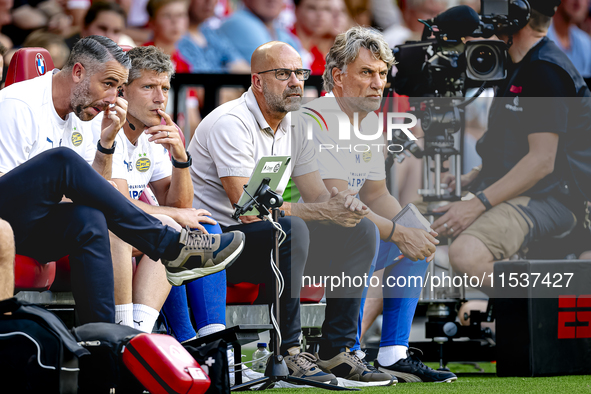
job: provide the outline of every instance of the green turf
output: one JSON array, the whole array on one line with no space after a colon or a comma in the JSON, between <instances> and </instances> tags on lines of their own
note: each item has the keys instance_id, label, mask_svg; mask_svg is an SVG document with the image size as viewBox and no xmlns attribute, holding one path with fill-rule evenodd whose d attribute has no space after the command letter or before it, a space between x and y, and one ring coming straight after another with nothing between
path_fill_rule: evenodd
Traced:
<instances>
[{"instance_id":1,"label":"green turf","mask_svg":"<svg viewBox=\"0 0 591 394\"><path fill-rule=\"evenodd\" d=\"M457 382L446 384L418 383L398 384L394 387L367 387L360 391L365 394L385 394L390 392L405 393L433 394L454 393L510 393L514 394L529 393L591 393L591 376L563 376L559 377L527 378L469 377L460 377ZM272 389L274 393L289 394L308 394L320 390L309 388L300 389Z\"/></svg>"},{"instance_id":2,"label":"green turf","mask_svg":"<svg viewBox=\"0 0 591 394\"><path fill-rule=\"evenodd\" d=\"M363 388L361 392L365 394L386 394L390 392L426 394L463 393L508 393L512 394L531 393L567 393L571 394L586 393L591 393L591 376L568 376L533 378L500 378L492 375L496 370L496 365L492 363L465 364L461 363L450 363L446 366L453 372L463 374L456 382L443 384L422 383L398 384L394 387L373 387ZM272 391L278 394L309 394L320 390L308 388L300 389L273 389ZM466 376L465 374L479 372L492 373L486 377ZM251 360L254 350L246 349L242 352L248 354L242 361ZM437 368L438 363L425 363L430 367ZM323 392L332 393L327 391Z\"/></svg>"}]
</instances>

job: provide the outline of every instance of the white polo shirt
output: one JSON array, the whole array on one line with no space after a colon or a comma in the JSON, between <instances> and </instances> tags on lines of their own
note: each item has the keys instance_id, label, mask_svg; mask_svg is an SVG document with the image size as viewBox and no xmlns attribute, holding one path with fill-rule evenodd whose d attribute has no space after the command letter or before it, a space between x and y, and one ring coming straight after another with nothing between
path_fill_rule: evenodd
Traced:
<instances>
[{"instance_id":1,"label":"white polo shirt","mask_svg":"<svg viewBox=\"0 0 591 394\"><path fill-rule=\"evenodd\" d=\"M300 111L322 115L327 124L312 122L313 138L317 155L319 171L322 179L333 179L346 180L350 190L360 191L367 179L377 181L386 179L384 153L385 146L378 147L377 144L384 144L382 136L375 140L362 140L356 136L350 123L350 140L341 140L339 134L339 124L337 116L330 113L341 110L332 92L303 106ZM378 117L375 112L371 112L362 120L359 130L361 134L372 135L377 132L378 122ZM315 113L308 110L313 109Z\"/></svg>"},{"instance_id":2,"label":"white polo shirt","mask_svg":"<svg viewBox=\"0 0 591 394\"><path fill-rule=\"evenodd\" d=\"M266 121L259 107L253 92L251 88L239 98L224 104L215 109L199 124L191 141L188 150L193 158L193 163L190 170L194 187L193 207L207 209L223 227L239 223L230 218L234 210L219 178L232 176L241 177L250 177L259 159L264 156L291 156L290 164L276 191L282 194L290 176L300 176L317 170L317 164L312 142L307 140L303 128L293 127L291 113L287 114L280 124L275 135Z\"/></svg>"},{"instance_id":3,"label":"white polo shirt","mask_svg":"<svg viewBox=\"0 0 591 394\"><path fill-rule=\"evenodd\" d=\"M134 199L139 199L143 191L149 183L163 179L172 175L172 164L168 155L168 151L162 145L147 141L151 137L142 132L135 146L129 141L122 128L116 136L116 148L113 156L112 169L112 179L124 179L127 181L130 197Z\"/></svg>"},{"instance_id":4,"label":"white polo shirt","mask_svg":"<svg viewBox=\"0 0 591 394\"><path fill-rule=\"evenodd\" d=\"M92 135L89 122L83 122L75 114L69 113L64 120L57 113L53 104L52 95L52 77L59 69L39 77L14 84L0 91L0 172L6 173L35 156L47 150L61 146L65 146L74 150L90 164L94 161L96 149L92 142Z\"/></svg>"}]
</instances>

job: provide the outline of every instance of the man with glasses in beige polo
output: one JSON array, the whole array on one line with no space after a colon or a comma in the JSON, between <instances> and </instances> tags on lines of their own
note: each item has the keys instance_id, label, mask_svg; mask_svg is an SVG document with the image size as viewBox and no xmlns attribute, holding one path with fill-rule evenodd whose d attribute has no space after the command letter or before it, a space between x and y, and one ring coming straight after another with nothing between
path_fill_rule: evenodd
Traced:
<instances>
[{"instance_id":1,"label":"man with glasses in beige polo","mask_svg":"<svg viewBox=\"0 0 591 394\"><path fill-rule=\"evenodd\" d=\"M287 236L279 250L279 267L285 281L285 287L280 302L281 313L280 326L282 341L280 352L284 356L291 375L321 382L335 382L337 377L349 377L350 365L342 366L348 372L319 370L314 355L300 352L300 289L306 264L328 275L364 276L368 272L376 247L376 227L365 217L370 211L355 197L353 191L328 191L319 175L313 143L307 139L305 131L290 112L299 110L305 81L310 76L310 70L302 68L301 58L293 47L281 42L269 42L256 49L252 56L251 87L242 97L222 105L206 117L197 128L188 150L194 159L191 171L194 189L193 208L209 210L219 223L224 232L239 229L245 233L247 241L241 257L226 274L229 283L249 282L266 284L267 295L261 286L259 298L271 303L274 295L268 293L269 286L275 279L270 264L270 256L273 246L273 225L252 216L240 217L241 221L232 219L233 204L237 203L259 159L265 156L292 156L284 178L275 191L282 195L290 175L300 192L304 203L284 203L281 209L285 211L285 217L278 220ZM347 359L347 349L354 345L362 288L351 286L332 290L327 288L327 305L322 332L321 347L335 349ZM361 384L393 384L391 376L368 368L359 360L355 379Z\"/></svg>"}]
</instances>

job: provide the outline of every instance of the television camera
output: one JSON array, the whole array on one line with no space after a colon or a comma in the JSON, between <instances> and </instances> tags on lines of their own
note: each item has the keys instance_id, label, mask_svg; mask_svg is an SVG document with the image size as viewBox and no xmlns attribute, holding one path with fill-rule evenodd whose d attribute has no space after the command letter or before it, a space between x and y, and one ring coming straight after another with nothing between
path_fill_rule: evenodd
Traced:
<instances>
[{"instance_id":1,"label":"television camera","mask_svg":"<svg viewBox=\"0 0 591 394\"><path fill-rule=\"evenodd\" d=\"M494 34L510 35L523 27L528 21L531 9L526 0L481 0L481 15L468 6L456 6L429 20L418 20L425 25L421 41L409 42L394 48L397 71L394 81L394 90L401 95L409 96L410 111L420 120L425 136L425 146L423 151L414 141L409 141L402 132L394 132L392 142L404 146L404 151L395 155L398 162L404 161L405 155L412 155L425 160L423 179L424 189L419 191L425 201L458 200L461 196L461 183L456 181L456 190L451 193L441 187L441 173L448 170L441 165L446 160L450 159L450 168L459 180L461 173L461 154L455 143L454 134L461 130L464 120L464 108L476 99L487 87L504 79L507 75L508 47L502 40L490 39ZM472 97L465 99L467 88L481 86Z\"/></svg>"}]
</instances>

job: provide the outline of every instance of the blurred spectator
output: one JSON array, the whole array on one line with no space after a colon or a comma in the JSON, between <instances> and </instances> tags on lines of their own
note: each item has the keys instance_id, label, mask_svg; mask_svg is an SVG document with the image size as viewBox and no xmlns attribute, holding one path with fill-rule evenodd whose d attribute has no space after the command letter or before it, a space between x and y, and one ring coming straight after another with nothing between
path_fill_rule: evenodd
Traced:
<instances>
[{"instance_id":1,"label":"blurred spectator","mask_svg":"<svg viewBox=\"0 0 591 394\"><path fill-rule=\"evenodd\" d=\"M187 0L148 0L147 9L150 18L149 22L149 26L154 32L154 40L144 44L144 46L153 45L160 48L165 53L170 56L175 68L175 73L191 73L191 68L189 62L180 52L177 48L177 44L180 39L187 31L189 21ZM184 130L188 127L190 133L195 130L201 119L198 106L199 102L195 88L189 88L186 93L186 100L180 100L179 112L177 115L177 124ZM170 114L172 114L172 100L169 100L166 110Z\"/></svg>"},{"instance_id":2,"label":"blurred spectator","mask_svg":"<svg viewBox=\"0 0 591 394\"><path fill-rule=\"evenodd\" d=\"M371 10L370 12L371 4L371 0L345 0L346 7L348 12L350 16L356 24L363 26L371 26Z\"/></svg>"},{"instance_id":3,"label":"blurred spectator","mask_svg":"<svg viewBox=\"0 0 591 394\"><path fill-rule=\"evenodd\" d=\"M396 1L392 0L372 0L371 4L371 8L372 18L375 24L379 28L382 30L385 30L394 25L399 25L403 23L402 16L401 12L398 6Z\"/></svg>"},{"instance_id":4,"label":"blurred spectator","mask_svg":"<svg viewBox=\"0 0 591 394\"><path fill-rule=\"evenodd\" d=\"M72 34L74 34L81 31L83 27L84 18L91 4L91 0L60 0L66 2L66 5L64 7L66 14L72 18Z\"/></svg>"},{"instance_id":5,"label":"blurred spectator","mask_svg":"<svg viewBox=\"0 0 591 394\"><path fill-rule=\"evenodd\" d=\"M303 56L309 57L304 62L309 64L313 75L322 75L325 67L325 57L329 48L322 51L318 45L324 36L332 32L332 0L294 0L296 21L291 32L299 38L303 48L308 53Z\"/></svg>"},{"instance_id":6,"label":"blurred spectator","mask_svg":"<svg viewBox=\"0 0 591 394\"><path fill-rule=\"evenodd\" d=\"M186 58L182 56L177 48L177 44L181 37L186 34L189 22L188 9L186 0L150 0L147 5L147 9L150 18L148 26L154 31L154 39L144 44L144 46L153 45L163 50L163 52L170 56L175 66L175 73L191 73L190 65Z\"/></svg>"},{"instance_id":7,"label":"blurred spectator","mask_svg":"<svg viewBox=\"0 0 591 394\"><path fill-rule=\"evenodd\" d=\"M189 62L192 73L250 73L250 67L240 51L234 46L233 42L239 43L241 48L251 45L248 37L233 40L203 24L208 19L214 15L217 0L192 0L189 7L189 31L181 39L178 44L179 51Z\"/></svg>"},{"instance_id":8,"label":"blurred spectator","mask_svg":"<svg viewBox=\"0 0 591 394\"><path fill-rule=\"evenodd\" d=\"M447 0L408 0L402 4L401 9L404 25L393 25L384 32L384 37L391 48L410 40L420 40L424 25L417 19L429 19L434 17L447 8L448 4Z\"/></svg>"},{"instance_id":9,"label":"blurred spectator","mask_svg":"<svg viewBox=\"0 0 591 394\"><path fill-rule=\"evenodd\" d=\"M123 33L125 29L126 17L125 12L119 4L113 2L99 1L95 1L88 10L84 18L83 28L81 32L67 39L66 42L70 49L74 46L79 39L85 37L93 35L103 36L109 38L120 45L128 45L134 47L135 45L134 41Z\"/></svg>"},{"instance_id":10,"label":"blurred spectator","mask_svg":"<svg viewBox=\"0 0 591 394\"><path fill-rule=\"evenodd\" d=\"M0 42L0 89L2 89L4 81L3 67L4 63L4 56L6 53L7 52L7 48Z\"/></svg>"},{"instance_id":11,"label":"blurred spectator","mask_svg":"<svg viewBox=\"0 0 591 394\"><path fill-rule=\"evenodd\" d=\"M0 32L3 26L11 24L12 19L10 10L12 9L13 5L13 0L0 0ZM13 45L12 40L7 36L1 33L0 34L0 44L6 49L11 49Z\"/></svg>"},{"instance_id":12,"label":"blurred spectator","mask_svg":"<svg viewBox=\"0 0 591 394\"><path fill-rule=\"evenodd\" d=\"M148 27L149 17L147 10L147 6L148 0L115 0L121 5L125 11L127 16L127 28L125 32L128 35L135 41L138 46L152 39L153 35L152 30Z\"/></svg>"},{"instance_id":13,"label":"blurred spectator","mask_svg":"<svg viewBox=\"0 0 591 394\"><path fill-rule=\"evenodd\" d=\"M347 30L354 25L354 23L349 14L346 5L343 0L331 0L331 5L332 15L333 21L331 26L332 30L330 30L327 36L330 40L330 44L326 52L331 48L337 35Z\"/></svg>"},{"instance_id":14,"label":"blurred spectator","mask_svg":"<svg viewBox=\"0 0 591 394\"><path fill-rule=\"evenodd\" d=\"M69 56L70 50L61 36L41 30L39 30L30 34L25 40L22 46L25 47L41 47L47 49L50 54L54 64L55 68L61 69L66 62Z\"/></svg>"},{"instance_id":15,"label":"blurred spectator","mask_svg":"<svg viewBox=\"0 0 591 394\"><path fill-rule=\"evenodd\" d=\"M70 16L66 15L61 5L56 0L51 0L39 2L35 0L16 0L12 9L12 24L4 26L2 30L12 41L14 46L20 46L24 40L32 31L40 29L47 29L47 31L66 37L71 31L71 24L72 20Z\"/></svg>"},{"instance_id":16,"label":"blurred spectator","mask_svg":"<svg viewBox=\"0 0 591 394\"><path fill-rule=\"evenodd\" d=\"M283 0L244 0L244 7L231 15L222 25L219 30L233 43L241 43L237 48L243 58L249 62L252 54L256 48L265 43L271 41L281 41L287 43L293 47L303 56L302 49L300 42L292 33L281 27L276 22L284 6ZM211 0L192 0L195 1L213 1ZM303 67L309 67L305 63Z\"/></svg>"},{"instance_id":17,"label":"blurred spectator","mask_svg":"<svg viewBox=\"0 0 591 394\"><path fill-rule=\"evenodd\" d=\"M587 16L589 7L589 0L562 0L556 11L549 29L547 35L564 52L584 78L591 78L591 39L588 34L580 29L577 25L583 22Z\"/></svg>"}]
</instances>

